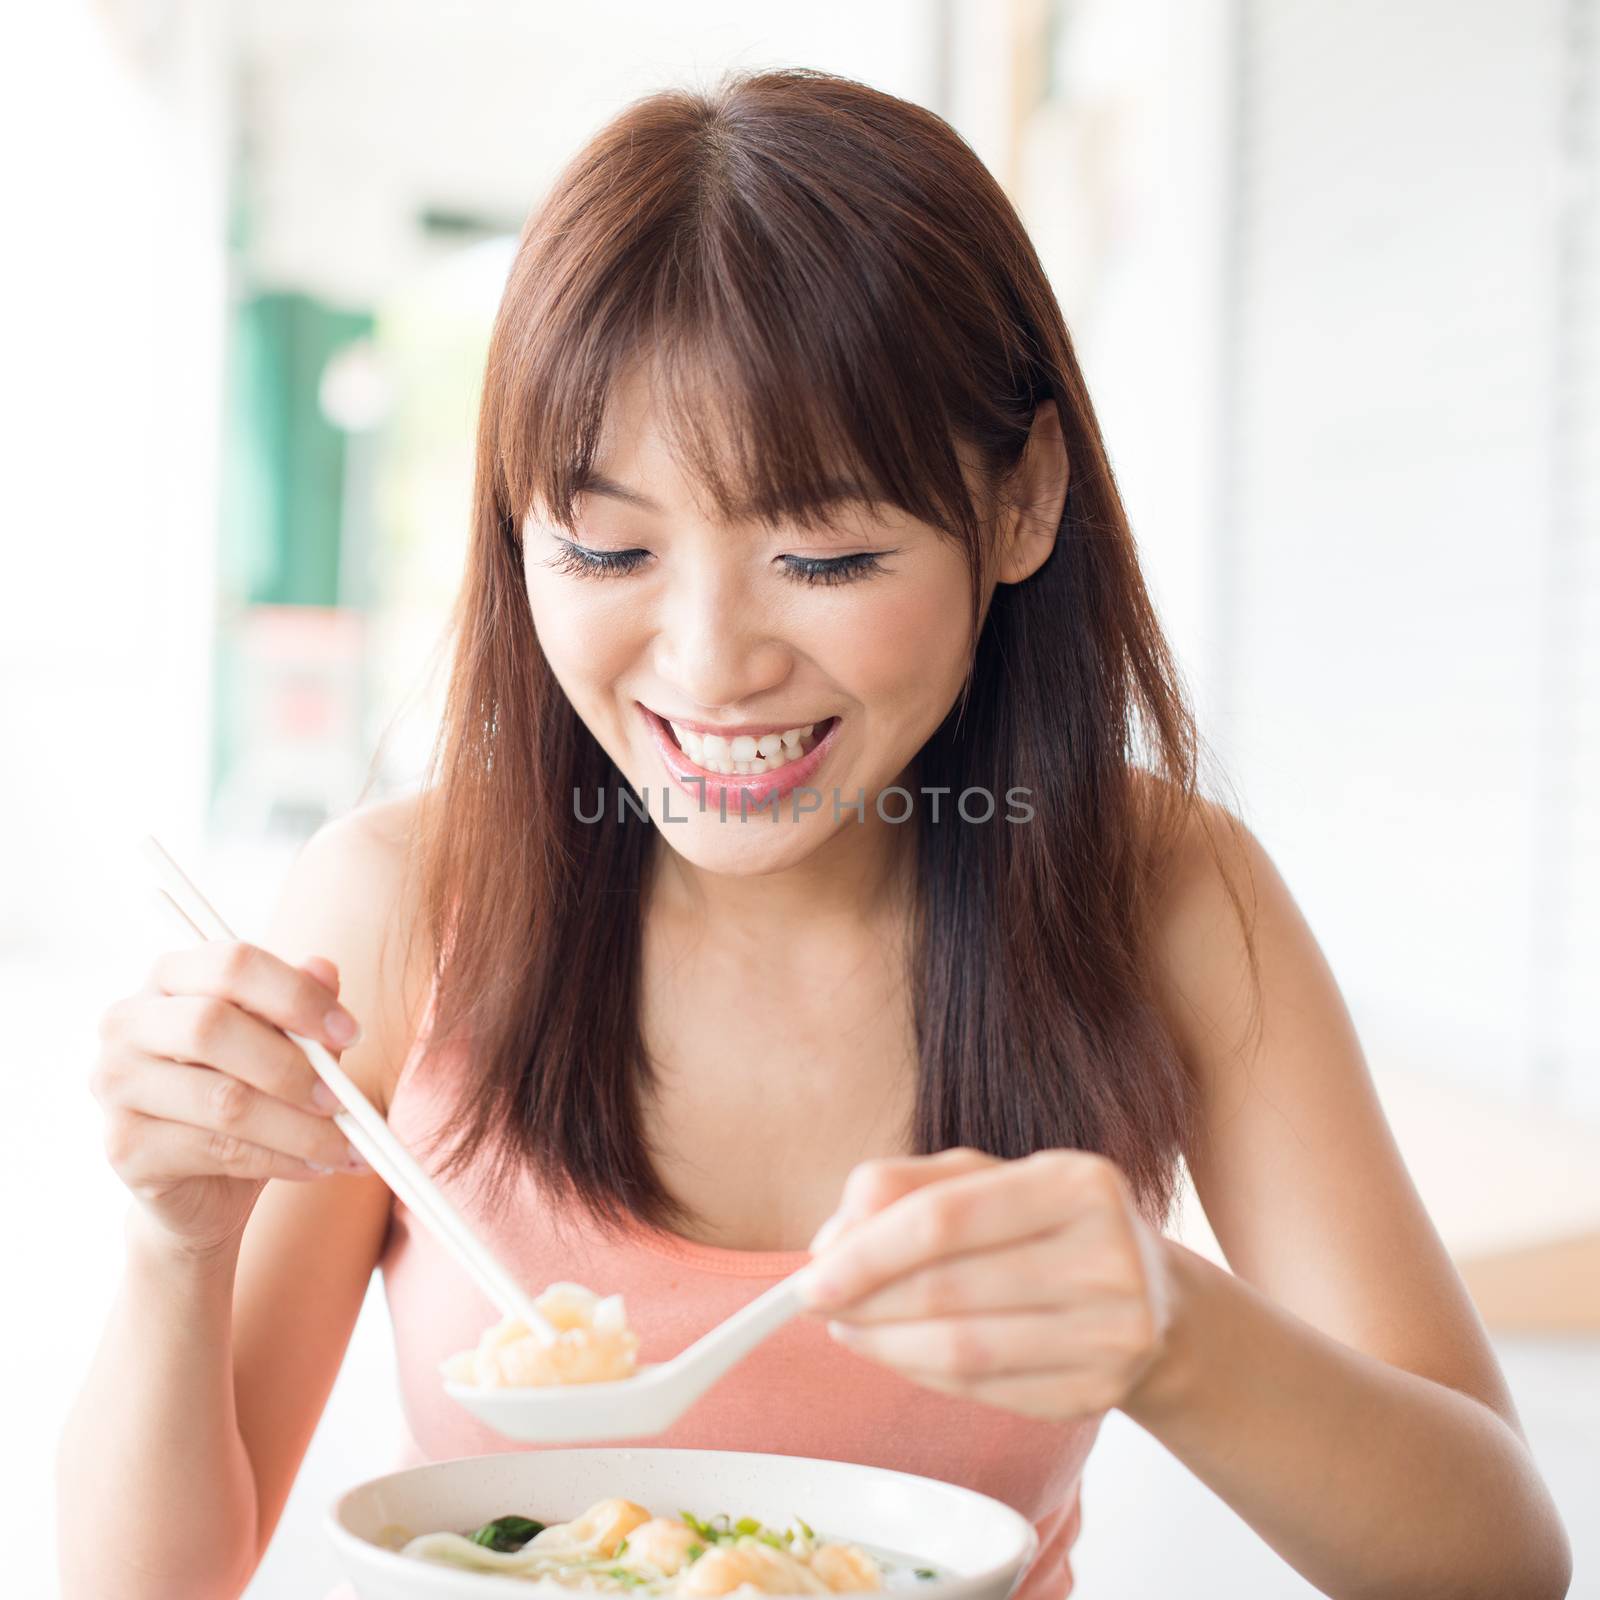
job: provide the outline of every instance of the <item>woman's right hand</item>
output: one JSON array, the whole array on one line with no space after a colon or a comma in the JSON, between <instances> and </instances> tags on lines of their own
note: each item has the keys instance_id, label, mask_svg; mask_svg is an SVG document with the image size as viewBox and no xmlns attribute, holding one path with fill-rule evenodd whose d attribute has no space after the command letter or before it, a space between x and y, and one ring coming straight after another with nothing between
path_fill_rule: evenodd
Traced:
<instances>
[{"instance_id":1,"label":"woman's right hand","mask_svg":"<svg viewBox=\"0 0 1600 1600\"><path fill-rule=\"evenodd\" d=\"M266 1179L310 1180L338 1172L371 1171L331 1119L339 1106L287 1032L321 1040L336 1057L359 1033L340 1041L329 1028L332 1016L350 1016L337 1002L339 975L332 962L315 956L298 968L248 942L215 940L161 954L140 990L116 1001L102 1013L98 1054L90 1085L105 1114L105 1144L109 1160L165 1243L198 1257L234 1250Z\"/></svg>"}]
</instances>

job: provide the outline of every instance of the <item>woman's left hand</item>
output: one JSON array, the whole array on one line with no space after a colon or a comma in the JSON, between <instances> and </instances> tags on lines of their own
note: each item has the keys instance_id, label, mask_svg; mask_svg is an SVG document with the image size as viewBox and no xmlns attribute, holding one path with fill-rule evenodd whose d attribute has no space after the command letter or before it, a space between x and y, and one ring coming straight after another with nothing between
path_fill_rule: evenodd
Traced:
<instances>
[{"instance_id":1,"label":"woman's left hand","mask_svg":"<svg viewBox=\"0 0 1600 1600\"><path fill-rule=\"evenodd\" d=\"M868 1161L852 1169L838 1209L813 1238L805 1292L808 1308L830 1318L829 1331L842 1344L932 1388L1056 1421L1093 1414L1124 1404L1159 1364L1173 1327L1173 1296L1163 1241L1138 1212L1126 1181L1114 1163L1093 1153L1058 1148L1007 1161L971 1149L953 1148L934 1155Z\"/></svg>"}]
</instances>

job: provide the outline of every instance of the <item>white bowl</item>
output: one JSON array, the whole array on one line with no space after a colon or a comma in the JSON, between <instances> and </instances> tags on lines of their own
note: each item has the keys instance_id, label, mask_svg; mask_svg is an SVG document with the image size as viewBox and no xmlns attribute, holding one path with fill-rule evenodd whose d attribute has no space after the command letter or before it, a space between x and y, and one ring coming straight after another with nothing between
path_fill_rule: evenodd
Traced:
<instances>
[{"instance_id":1,"label":"white bowl","mask_svg":"<svg viewBox=\"0 0 1600 1600\"><path fill-rule=\"evenodd\" d=\"M660 1448L553 1448L462 1458L406 1469L358 1485L345 1493L328 1512L324 1525L361 1600L525 1600L537 1587L525 1579L469 1572L401 1556L383 1541L397 1525L409 1536L440 1530L467 1531L504 1514L519 1513L546 1523L570 1519L603 1498L626 1497L665 1517L686 1509L707 1518L721 1511L781 1527L800 1516L822 1536L905 1554L951 1575L916 1583L916 1593L943 1600L1006 1600L1037 1550L1037 1532L1027 1517L996 1499L940 1480L848 1462L761 1453Z\"/></svg>"}]
</instances>

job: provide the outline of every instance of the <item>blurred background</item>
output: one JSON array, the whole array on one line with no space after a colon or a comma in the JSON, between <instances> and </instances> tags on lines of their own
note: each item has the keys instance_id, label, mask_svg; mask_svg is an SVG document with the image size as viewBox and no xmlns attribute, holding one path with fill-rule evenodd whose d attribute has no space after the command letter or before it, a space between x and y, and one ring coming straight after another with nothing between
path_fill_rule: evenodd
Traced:
<instances>
[{"instance_id":1,"label":"blurred background","mask_svg":"<svg viewBox=\"0 0 1600 1600\"><path fill-rule=\"evenodd\" d=\"M105 1165L87 1081L99 1013L177 939L155 910L133 843L151 830L198 876L243 937L259 934L287 860L325 818L417 782L442 693L444 624L464 555L476 398L486 340L519 226L568 155L629 99L671 84L708 85L727 68L806 64L843 72L938 110L971 142L1015 200L1039 247L1072 327L1152 584L1218 759L1321 941L1351 1006L1407 1160L1485 1315L1578 1549L1577 1595L1600 1596L1593 1471L1600 1454L1600 179L1600 0L927 0L546 4L500 0L60 0L11 23L0 79L12 236L1 308L9 442L0 615L0 987L12 1064L1 1151L14 1304L0 1341L26 1388L0 1467L12 1527L53 1526L49 1456L115 1288L125 1194ZM1240 1521L1133 1426L1113 1415L1087 1473L1079 1591L1087 1599L1311 1593ZM398 1438L386 1311L375 1290L252 1600L313 1600L336 1576L317 1522L335 1492L388 1466ZM49 1539L40 1542L14 1593L53 1593ZM1215 1251L1192 1207L1183 1234Z\"/></svg>"}]
</instances>

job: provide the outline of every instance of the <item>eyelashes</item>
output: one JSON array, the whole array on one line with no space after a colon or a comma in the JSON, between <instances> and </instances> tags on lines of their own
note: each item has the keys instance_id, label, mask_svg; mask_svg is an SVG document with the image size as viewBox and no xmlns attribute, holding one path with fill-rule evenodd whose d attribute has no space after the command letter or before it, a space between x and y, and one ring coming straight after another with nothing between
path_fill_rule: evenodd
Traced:
<instances>
[{"instance_id":1,"label":"eyelashes","mask_svg":"<svg viewBox=\"0 0 1600 1600\"><path fill-rule=\"evenodd\" d=\"M783 572L792 580L810 585L829 585L848 582L884 572L883 557L896 551L865 552L834 558L782 556ZM569 540L557 538L558 552L547 564L558 571L582 577L622 576L637 569L648 559L649 552L644 550L605 551L595 550Z\"/></svg>"},{"instance_id":2,"label":"eyelashes","mask_svg":"<svg viewBox=\"0 0 1600 1600\"><path fill-rule=\"evenodd\" d=\"M794 556L781 557L784 573L799 582L817 585L836 584L884 572L882 557L892 552L867 552L834 558L813 558Z\"/></svg>"},{"instance_id":3,"label":"eyelashes","mask_svg":"<svg viewBox=\"0 0 1600 1600\"><path fill-rule=\"evenodd\" d=\"M646 559L648 552L641 550L630 550L617 552L593 550L568 540L557 538L557 555L548 564L556 570L579 576L600 576L619 575L632 571Z\"/></svg>"}]
</instances>

